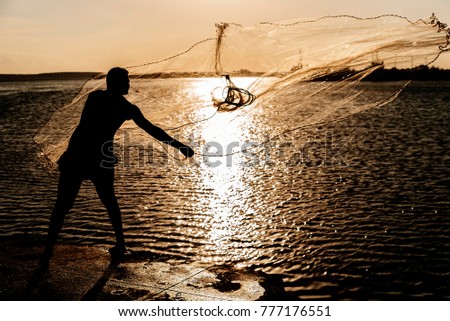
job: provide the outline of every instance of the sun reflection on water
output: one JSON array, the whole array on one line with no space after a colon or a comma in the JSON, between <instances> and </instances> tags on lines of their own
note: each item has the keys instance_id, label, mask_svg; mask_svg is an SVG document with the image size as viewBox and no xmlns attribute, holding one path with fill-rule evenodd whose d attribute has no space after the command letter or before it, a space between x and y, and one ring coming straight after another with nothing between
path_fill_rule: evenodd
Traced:
<instances>
[{"instance_id":1,"label":"sun reflection on water","mask_svg":"<svg viewBox=\"0 0 450 321\"><path fill-rule=\"evenodd\" d=\"M205 250L205 259L217 262L230 261L246 261L259 256L260 233L262 229L256 213L258 213L257 207L261 205L260 196L255 189L256 182L252 175L252 168L246 165L246 158L239 152L251 139L250 131L255 125L253 117L238 110L231 113L219 112L207 121L198 124L198 140L202 142L202 151L204 155L199 163L200 169L200 176L198 182L199 195L195 197L193 207L203 214L196 216L198 226L203 230L206 241ZM209 95L214 82L204 80L195 83L193 87L193 93L200 95ZM199 108L197 112L197 118L202 119L208 111Z\"/></svg>"}]
</instances>

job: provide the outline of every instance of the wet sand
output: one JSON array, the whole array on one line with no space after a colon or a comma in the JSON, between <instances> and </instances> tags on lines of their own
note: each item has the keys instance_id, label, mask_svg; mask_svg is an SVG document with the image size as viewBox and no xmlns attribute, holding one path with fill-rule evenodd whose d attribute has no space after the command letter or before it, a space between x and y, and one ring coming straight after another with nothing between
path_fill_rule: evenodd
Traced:
<instances>
[{"instance_id":1,"label":"wet sand","mask_svg":"<svg viewBox=\"0 0 450 321\"><path fill-rule=\"evenodd\" d=\"M0 300L64 300L75 301L82 300L135 301L142 300L219 301L224 300L228 301L239 300L251 301L258 300L291 300L295 298L285 292L281 277L266 274L248 269L237 269L228 265L208 265L201 263L176 260L140 253L127 254L120 263L112 261L107 249L102 247L61 244L56 247L54 255L47 270L40 267L38 262L43 246L34 240L25 238L10 238L3 241L0 253L1 262L0 267Z\"/></svg>"}]
</instances>

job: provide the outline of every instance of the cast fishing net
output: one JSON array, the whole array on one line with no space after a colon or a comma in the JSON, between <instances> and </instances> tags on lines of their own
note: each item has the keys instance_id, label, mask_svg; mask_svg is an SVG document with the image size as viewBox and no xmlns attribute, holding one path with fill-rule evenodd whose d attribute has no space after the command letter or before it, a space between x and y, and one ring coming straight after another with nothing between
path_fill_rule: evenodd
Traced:
<instances>
[{"instance_id":1,"label":"cast fishing net","mask_svg":"<svg viewBox=\"0 0 450 321\"><path fill-rule=\"evenodd\" d=\"M379 91L376 86L366 86L364 80L375 80L370 78L384 70L416 69L432 64L442 53L450 50L449 29L432 14L431 18L412 21L398 15L386 15L369 18L360 18L346 15L328 16L313 20L278 23L263 22L249 27L231 23L216 24L216 33L213 37L199 41L183 52L165 59L128 67L132 87L126 99L140 107L146 117L160 127L185 140L197 129L198 124L212 122L219 113L228 112L231 116L220 122L215 121L213 131L220 132L229 127L238 119L245 124L245 118L257 115L264 109L266 115L277 115L267 121L272 128L269 140L307 126L338 121L373 108L384 105L396 98L409 81L393 82ZM91 91L105 88L105 72L87 81L79 93L70 104L58 109L34 137L41 150L40 159L44 161L48 169L52 169L67 146L69 138L77 125L87 96ZM128 122L123 127L132 132L137 129L135 124ZM149 139L144 135L128 135L136 140ZM291 125L288 131L285 126L276 126L290 121Z\"/></svg>"}]
</instances>

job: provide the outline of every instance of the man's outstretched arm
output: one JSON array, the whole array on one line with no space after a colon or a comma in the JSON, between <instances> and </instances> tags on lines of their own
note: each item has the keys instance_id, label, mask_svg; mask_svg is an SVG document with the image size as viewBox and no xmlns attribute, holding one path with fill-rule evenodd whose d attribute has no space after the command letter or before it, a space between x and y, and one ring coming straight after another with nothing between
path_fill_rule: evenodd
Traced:
<instances>
[{"instance_id":1,"label":"man's outstretched arm","mask_svg":"<svg viewBox=\"0 0 450 321\"><path fill-rule=\"evenodd\" d=\"M133 118L134 122L141 128L156 139L173 147L179 149L181 153L182 153L187 157L191 157L194 155L194 151L188 146L180 142L169 135L162 129L156 126L146 119L139 109L136 113Z\"/></svg>"}]
</instances>

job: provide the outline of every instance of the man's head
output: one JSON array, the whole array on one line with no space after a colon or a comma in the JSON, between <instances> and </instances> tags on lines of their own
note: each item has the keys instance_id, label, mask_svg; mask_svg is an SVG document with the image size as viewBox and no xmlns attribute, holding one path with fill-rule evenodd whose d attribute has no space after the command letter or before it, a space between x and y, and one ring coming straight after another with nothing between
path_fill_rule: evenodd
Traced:
<instances>
[{"instance_id":1,"label":"man's head","mask_svg":"<svg viewBox=\"0 0 450 321\"><path fill-rule=\"evenodd\" d=\"M128 74L128 70L118 67L117 67L110 69L106 76L106 78L107 90L113 92L118 93L122 95L124 95L128 94L128 91L130 87Z\"/></svg>"}]
</instances>

